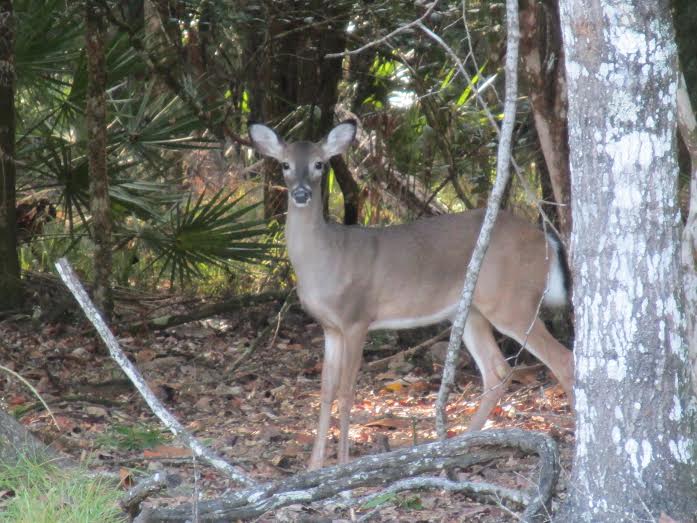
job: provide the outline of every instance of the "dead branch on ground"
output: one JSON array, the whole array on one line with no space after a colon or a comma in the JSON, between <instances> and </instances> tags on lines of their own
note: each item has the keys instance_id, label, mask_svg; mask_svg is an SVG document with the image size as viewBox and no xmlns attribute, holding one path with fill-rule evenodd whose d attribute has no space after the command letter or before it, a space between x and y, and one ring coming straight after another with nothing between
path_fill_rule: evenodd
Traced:
<instances>
[{"instance_id":1,"label":"dead branch on ground","mask_svg":"<svg viewBox=\"0 0 697 523\"><path fill-rule=\"evenodd\" d=\"M437 342L445 338L450 331L450 326L448 328L442 331L435 336L424 341L415 346L380 359L367 363L366 368L371 371L382 371L387 369L391 361L401 358L405 358L409 356L413 356L427 349Z\"/></svg>"},{"instance_id":2,"label":"dead branch on ground","mask_svg":"<svg viewBox=\"0 0 697 523\"><path fill-rule=\"evenodd\" d=\"M231 312L237 312L241 308L268 302L273 301L285 300L289 294L288 291L277 292L276 291L257 294L247 294L233 297L220 302L198 306L189 312L182 314L176 314L164 315L157 318L135 322L127 326L128 329L133 330L144 327L156 330L163 330L175 326L190 322L209 318L218 315Z\"/></svg>"},{"instance_id":3,"label":"dead branch on ground","mask_svg":"<svg viewBox=\"0 0 697 523\"><path fill-rule=\"evenodd\" d=\"M395 490L427 488L442 488L460 491L480 500L490 501L494 499L527 506L522 521L533 521L537 514L542 513L551 496L559 474L559 457L556 442L546 435L514 429L504 429L464 434L448 440L431 443L378 455L362 457L346 465L324 468L317 471L304 473L275 482L259 485L229 494L215 500L200 502L198 508L200 519L207 521L227 521L256 518L266 512L292 504L331 499L343 492L362 487L395 484ZM519 491L495 485L467 481L453 482L437 477L413 477L420 474L459 467L466 467L489 460L496 456L491 450L500 451L502 447L518 449L528 454L536 454L540 457L539 478L527 491ZM172 508L150 510L146 522L184 522L191 518L191 505L184 505ZM370 498L358 500L361 504ZM405 478L412 478L405 484Z\"/></svg>"}]
</instances>

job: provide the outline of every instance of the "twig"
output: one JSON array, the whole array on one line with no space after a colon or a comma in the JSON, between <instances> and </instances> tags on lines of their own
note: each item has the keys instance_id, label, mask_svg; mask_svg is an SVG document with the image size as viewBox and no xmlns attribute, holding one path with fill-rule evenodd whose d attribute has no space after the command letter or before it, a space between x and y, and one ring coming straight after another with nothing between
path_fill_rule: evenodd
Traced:
<instances>
[{"instance_id":1,"label":"twig","mask_svg":"<svg viewBox=\"0 0 697 523\"><path fill-rule=\"evenodd\" d=\"M499 138L502 131L499 127L494 116L482 95L483 89L479 89L474 83L471 76L467 72L462 61L451 47L438 35L432 31L422 23L417 23L416 26L435 42L444 49L444 50L456 64L458 70L472 87L472 91L477 101L494 131ZM558 237L562 237L542 207L539 200L523 175L520 167L516 162L515 158L511 157L510 162L522 187L529 200L533 202L537 209L545 225L554 231ZM465 25L467 33L469 34L469 30L465 19ZM470 49L470 55L474 58L474 54ZM475 65L476 69L479 70L479 66ZM494 94L498 96L495 89Z\"/></svg>"},{"instance_id":2,"label":"twig","mask_svg":"<svg viewBox=\"0 0 697 523\"><path fill-rule=\"evenodd\" d=\"M69 263L65 258L61 258L55 265L60 276L75 298L85 314L95 328L107 347L112 358L122 369L137 389L152 411L169 429L176 436L190 448L192 452L203 459L213 467L229 476L233 480L245 486L250 486L256 484L244 471L230 464L210 449L201 443L185 429L182 425L164 406L148 386L140 373L126 356L115 337L109 329L101 315L88 296Z\"/></svg>"},{"instance_id":3,"label":"twig","mask_svg":"<svg viewBox=\"0 0 697 523\"><path fill-rule=\"evenodd\" d=\"M502 499L521 506L529 505L530 501L529 493L484 482L462 481L454 481L441 477L426 477L424 478L411 478L399 481L379 492L366 496L355 501L356 505L364 505L372 500L388 494L417 489L437 489L452 492L464 492L482 499L488 498L494 501L498 502ZM368 520L370 513L358 519L359 522Z\"/></svg>"},{"instance_id":4,"label":"twig","mask_svg":"<svg viewBox=\"0 0 697 523\"><path fill-rule=\"evenodd\" d=\"M176 314L166 315L151 319L139 320L125 325L128 330L134 330L142 327L146 327L152 329L161 330L182 324L215 316L227 312L235 311L241 308L266 302L278 300L288 295L284 293L272 291L258 294L249 294L232 297L221 302L209 304L199 304L193 308L193 310L184 314Z\"/></svg>"},{"instance_id":5,"label":"twig","mask_svg":"<svg viewBox=\"0 0 697 523\"><path fill-rule=\"evenodd\" d=\"M5 366L0 365L0 370L9 373L25 385L37 398L46 410L54 423L60 431L60 427L51 410L45 401L37 390L33 387L31 383L19 374Z\"/></svg>"},{"instance_id":6,"label":"twig","mask_svg":"<svg viewBox=\"0 0 697 523\"><path fill-rule=\"evenodd\" d=\"M325 58L339 58L345 56L358 54L370 48L381 44L400 33L420 24L429 16L438 4L438 0L435 0L428 8L422 16L415 20L407 24L401 26L384 36L376 40L370 42L357 49L350 51L347 50L340 53L330 53L325 55Z\"/></svg>"},{"instance_id":7,"label":"twig","mask_svg":"<svg viewBox=\"0 0 697 523\"><path fill-rule=\"evenodd\" d=\"M435 343L446 337L451 328L449 327L442 331L435 336L413 347L397 353L371 362L366 365L367 369L371 371L384 370L389 364L393 360L398 357L404 357L413 355L418 353L421 351L426 349Z\"/></svg>"},{"instance_id":8,"label":"twig","mask_svg":"<svg viewBox=\"0 0 697 523\"><path fill-rule=\"evenodd\" d=\"M443 441L447 436L447 417L446 408L451 387L454 381L456 364L459 354L465 325L471 304L478 276L490 239L502 197L510 176L511 141L515 119L517 88L517 70L519 33L518 20L518 0L507 0L507 48L505 68L506 80L504 115L498 150L496 179L487 203L486 213L468 266L464 284L455 319L453 324L443 371L443 375L436 404L436 427L439 438ZM422 24L422 30L427 30Z\"/></svg>"},{"instance_id":9,"label":"twig","mask_svg":"<svg viewBox=\"0 0 697 523\"><path fill-rule=\"evenodd\" d=\"M257 336L245 351L231 364L226 368L226 374L233 372L252 354L254 353L261 344L263 340L271 329L273 324L268 324ZM267 346L270 349L275 341L280 328L282 319L290 306L290 298L293 291L287 294L283 304L277 315L277 320L275 330L273 335Z\"/></svg>"}]
</instances>

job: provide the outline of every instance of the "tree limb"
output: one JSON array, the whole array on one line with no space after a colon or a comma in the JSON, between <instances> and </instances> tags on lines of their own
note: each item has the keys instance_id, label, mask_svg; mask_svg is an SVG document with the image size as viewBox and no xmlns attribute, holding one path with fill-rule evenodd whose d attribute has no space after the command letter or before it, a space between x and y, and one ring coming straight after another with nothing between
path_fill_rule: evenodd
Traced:
<instances>
[{"instance_id":1,"label":"tree limb","mask_svg":"<svg viewBox=\"0 0 697 523\"><path fill-rule=\"evenodd\" d=\"M522 520L531 522L537 514L541 513L551 496L559 474L559 457L556 442L546 435L514 429L492 431L467 433L448 440L431 443L374 456L366 456L345 465L324 468L317 471L303 473L283 480L238 491L215 500L200 502L198 508L201 519L207 521L226 521L255 518L269 511L294 503L306 503L331 498L342 492L362 487L387 484L423 473L455 467L465 467L492 459L491 448L510 447L540 456L539 479L525 494L500 487L467 482L453 482L448 485L476 496L477 491L491 497L499 496L516 503L528 503ZM148 515L148 522L182 522L191 518L191 505L184 505L179 507L153 510ZM395 488L447 488L438 477L415 478L408 483L399 482ZM484 450L480 455L475 449Z\"/></svg>"},{"instance_id":2,"label":"tree limb","mask_svg":"<svg viewBox=\"0 0 697 523\"><path fill-rule=\"evenodd\" d=\"M421 17L407 24L401 26L384 36L376 40L370 42L357 49L350 51L346 51L339 53L330 53L325 55L325 58L340 58L345 56L358 54L370 48L381 44L400 33L405 31L417 25L421 24L423 20L427 19L438 4L438 0L434 0Z\"/></svg>"},{"instance_id":3,"label":"tree limb","mask_svg":"<svg viewBox=\"0 0 697 523\"><path fill-rule=\"evenodd\" d=\"M175 475L169 475L162 471L159 471L144 479L128 490L126 494L119 502L122 509L132 517L136 516L140 511L140 505L149 496L167 487L173 487L181 483L181 478Z\"/></svg>"},{"instance_id":4,"label":"tree limb","mask_svg":"<svg viewBox=\"0 0 697 523\"><path fill-rule=\"evenodd\" d=\"M440 332L436 335L414 346L386 357L368 363L364 366L371 371L379 371L387 369L390 362L399 357L403 358L408 356L412 356L421 352L427 349L437 342L441 340L447 336L450 330L449 326L448 328Z\"/></svg>"},{"instance_id":5,"label":"tree limb","mask_svg":"<svg viewBox=\"0 0 697 523\"><path fill-rule=\"evenodd\" d=\"M686 303L687 337L688 347L692 368L692 390L697 392L697 322L694 317L694 312L697 308L697 123L687 90L684 77L681 73L677 94L678 129L681 137L688 151L690 159L690 190L689 209L681 240L681 263L683 267L683 283Z\"/></svg>"}]
</instances>

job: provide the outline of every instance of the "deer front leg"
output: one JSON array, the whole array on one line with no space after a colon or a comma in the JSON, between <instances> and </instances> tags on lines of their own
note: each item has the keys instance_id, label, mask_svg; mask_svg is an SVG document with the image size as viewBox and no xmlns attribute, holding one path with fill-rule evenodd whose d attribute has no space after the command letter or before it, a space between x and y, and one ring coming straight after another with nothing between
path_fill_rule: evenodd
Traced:
<instances>
[{"instance_id":1,"label":"deer front leg","mask_svg":"<svg viewBox=\"0 0 697 523\"><path fill-rule=\"evenodd\" d=\"M340 434L338 450L338 464L344 464L349 462L349 441L350 413L354 402L356 381L362 360L362 353L368 327L358 326L346 331L344 335L345 346L342 355L342 365L338 392L340 427Z\"/></svg>"},{"instance_id":2,"label":"deer front leg","mask_svg":"<svg viewBox=\"0 0 697 523\"><path fill-rule=\"evenodd\" d=\"M324 358L321 377L320 412L317 433L308 467L309 471L321 468L324 463L326 448L326 442L331 420L331 409L340 380L342 362L345 343L344 337L337 331L325 328L324 332L325 342Z\"/></svg>"}]
</instances>

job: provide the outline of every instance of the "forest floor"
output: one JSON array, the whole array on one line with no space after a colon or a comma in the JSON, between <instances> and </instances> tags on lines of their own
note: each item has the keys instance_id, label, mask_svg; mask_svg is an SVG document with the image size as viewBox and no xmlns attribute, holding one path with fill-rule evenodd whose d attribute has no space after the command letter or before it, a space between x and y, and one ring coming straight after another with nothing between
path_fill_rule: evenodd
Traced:
<instances>
[{"instance_id":1,"label":"forest floor","mask_svg":"<svg viewBox=\"0 0 697 523\"><path fill-rule=\"evenodd\" d=\"M186 324L160 332L127 330L117 322L115 328L119 341L160 398L190 431L259 480L280 479L303 470L308 460L317 418L323 341L321 328L294 306L277 322L278 304L250 307L225 317ZM126 484L153 470L165 469L182 477L181 485L149 501L160 506L190 501L196 475L196 489L207 499L236 487L202 462L192 463L189 451L173 441L98 341L91 327L75 312L71 322L44 324L27 319L0 322L0 363L20 374L34 385L53 411L58 427L29 390L9 374L0 371L0 406L14 413L37 437L92 467L119 473ZM384 371L361 371L352 416L351 434L352 456L361 456L434 440L434 407L442 368L435 348L412 360L395 359ZM520 507L478 503L464 495L432 491L405 493L391 497L377 508L350 510L340 504L292 505L263 516L257 521L353 521L370 512L370 521L446 522L455 521L490 522L518 521ZM552 509L565 497L573 444L573 418L562 390L538 365L518 375L486 427L515 427L549 433L560 443L562 471ZM536 473L537 458L512 452L501 458L461 472L459 477L490 482L513 488L528 488ZM452 394L449 412L452 434L462 433L477 406L481 383L475 367L465 366L458 373L456 393ZM371 338L365 350L366 362L397 352L397 336L380 332ZM228 368L264 329L267 335L235 371ZM154 313L151 306L130 306L127 316L136 317ZM330 461L334 460L338 427L333 419Z\"/></svg>"}]
</instances>

